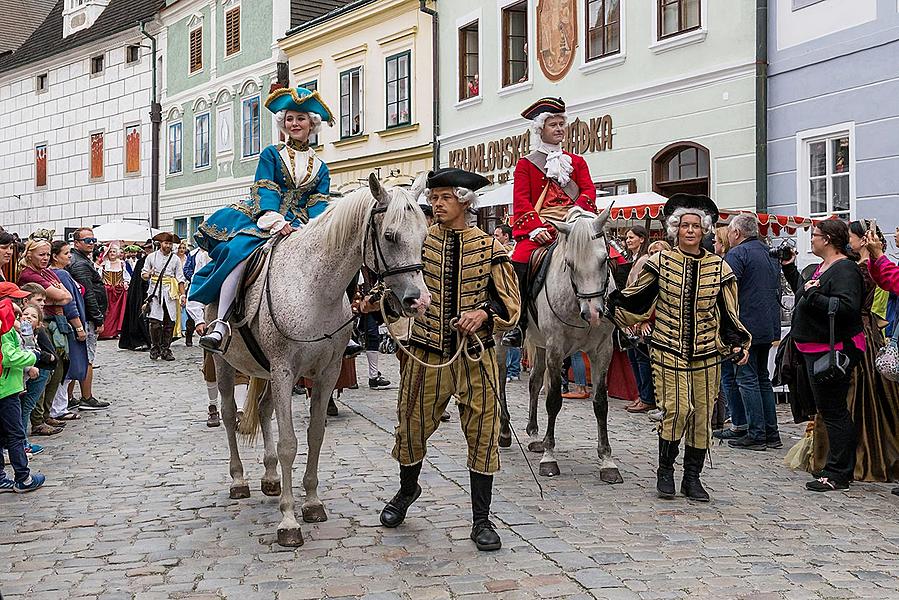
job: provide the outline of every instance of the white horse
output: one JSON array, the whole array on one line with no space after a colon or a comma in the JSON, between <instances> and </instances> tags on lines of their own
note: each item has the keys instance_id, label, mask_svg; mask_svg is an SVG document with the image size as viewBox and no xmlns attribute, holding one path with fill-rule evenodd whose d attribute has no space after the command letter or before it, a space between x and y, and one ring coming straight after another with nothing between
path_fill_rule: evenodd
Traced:
<instances>
[{"instance_id":1,"label":"white horse","mask_svg":"<svg viewBox=\"0 0 899 600\"><path fill-rule=\"evenodd\" d=\"M548 417L547 431L542 442L533 441L528 448L543 453L540 464L540 475L552 477L560 473L555 454L555 423L562 406L560 369L564 358L578 351L585 351L590 359L593 390L593 406L598 428L598 452L601 479L608 483L622 483L623 479L612 457L607 428L608 404L606 376L613 352L612 334L614 325L603 317L606 298L615 287L608 261L608 248L603 230L609 214L608 208L598 216L574 207L563 222L552 222L559 232L558 245L551 259L545 284L536 301L537 319L532 318L526 335L536 348L529 380L529 419L527 431L530 436L537 436L537 402L548 366L546 406Z\"/></svg>"},{"instance_id":2,"label":"white horse","mask_svg":"<svg viewBox=\"0 0 899 600\"><path fill-rule=\"evenodd\" d=\"M276 245L271 252L268 269L246 291L246 313L254 316L248 324L271 367L268 373L258 365L235 327L226 353L215 357L217 382L222 400L222 413L230 450L231 498L246 498L250 494L237 448L233 387L235 370L270 381L270 392L260 400L259 413L265 448L262 490L265 495L280 495L281 520L276 536L281 546L301 546L304 540L294 512L292 470L297 451L297 438L293 427L291 399L293 385L300 375L315 381L309 407L310 415L307 433L308 455L303 482L306 494L302 509L304 522L322 522L328 518L318 494L318 462L325 429L325 408L338 377L343 353L351 335L352 312L344 291L364 264L382 277L391 290L386 299L389 314L410 316L427 307L431 299L421 275L421 251L427 232L426 218L415 202L425 182L422 177L410 191L399 188L384 189L373 174L368 185L331 204L324 213ZM273 409L277 420L278 436L276 453L271 423ZM218 313L216 305L206 307L211 319ZM278 462L281 466L280 482L277 471Z\"/></svg>"}]
</instances>

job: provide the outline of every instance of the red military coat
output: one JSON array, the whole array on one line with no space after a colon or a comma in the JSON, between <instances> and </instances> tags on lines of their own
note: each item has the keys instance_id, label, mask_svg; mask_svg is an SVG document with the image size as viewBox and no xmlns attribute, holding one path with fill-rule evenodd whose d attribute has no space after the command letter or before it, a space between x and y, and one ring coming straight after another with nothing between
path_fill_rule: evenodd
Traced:
<instances>
[{"instance_id":1,"label":"red military coat","mask_svg":"<svg viewBox=\"0 0 899 600\"><path fill-rule=\"evenodd\" d=\"M555 240L556 230L537 213L535 207L549 179L528 159L523 158L518 161L514 172L512 229L514 238L517 243L511 258L513 262L527 262L532 252L541 245L529 239L530 232L541 227L547 228ZM573 171L570 176L579 188L579 195L576 200L571 200L554 179L550 180L550 187L544 200L543 209L562 206L576 206L596 214L596 190L589 173L588 167L584 159L580 156L565 152L572 160Z\"/></svg>"}]
</instances>

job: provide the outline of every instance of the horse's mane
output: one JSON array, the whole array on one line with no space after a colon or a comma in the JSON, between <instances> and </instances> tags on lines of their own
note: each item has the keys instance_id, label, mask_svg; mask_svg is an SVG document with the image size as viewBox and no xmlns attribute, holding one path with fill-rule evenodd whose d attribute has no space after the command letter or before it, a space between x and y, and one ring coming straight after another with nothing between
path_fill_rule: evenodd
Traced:
<instances>
[{"instance_id":1,"label":"horse's mane","mask_svg":"<svg viewBox=\"0 0 899 600\"><path fill-rule=\"evenodd\" d=\"M306 226L307 232L311 233L320 229L324 232L324 245L321 250L326 253L344 249L351 243L362 242L358 238L363 233L375 200L368 186L362 186L343 197L331 200L327 209L318 217L314 219ZM391 198L382 222L381 231L395 230L401 228L408 218L418 219L423 227L427 225L423 213L419 210L411 193L401 188L390 188ZM408 209L413 209L410 215Z\"/></svg>"},{"instance_id":2,"label":"horse's mane","mask_svg":"<svg viewBox=\"0 0 899 600\"><path fill-rule=\"evenodd\" d=\"M570 253L591 248L594 234L593 221L596 215L584 210L579 207L574 207L570 211L566 218L566 222L572 226L571 231L565 238L565 249L570 258L576 262L580 259L587 259L592 257L571 256Z\"/></svg>"}]
</instances>

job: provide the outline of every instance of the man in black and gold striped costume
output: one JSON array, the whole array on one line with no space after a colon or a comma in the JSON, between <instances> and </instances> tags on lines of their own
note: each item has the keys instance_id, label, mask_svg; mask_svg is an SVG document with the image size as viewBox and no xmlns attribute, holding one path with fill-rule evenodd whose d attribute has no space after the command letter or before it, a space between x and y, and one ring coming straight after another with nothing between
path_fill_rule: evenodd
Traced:
<instances>
[{"instance_id":1,"label":"man in black and gold striped costume","mask_svg":"<svg viewBox=\"0 0 899 600\"><path fill-rule=\"evenodd\" d=\"M666 204L663 212L669 236L676 241L674 250L660 252L649 258L637 280L621 292L614 292L609 303L616 307L615 322L622 327L646 321L654 315L655 321L650 343L654 384L664 416L659 429L659 466L657 474L657 488L660 497L674 497L674 462L681 439L685 439L684 470L681 492L692 500L706 501L710 499L699 479L709 445L712 406L719 390L720 357L742 352L741 365L746 362L752 337L739 320L736 279L727 263L700 247L701 240L718 219L718 210L712 200L704 196L676 194Z\"/></svg>"},{"instance_id":2,"label":"man in black and gold striped costume","mask_svg":"<svg viewBox=\"0 0 899 600\"><path fill-rule=\"evenodd\" d=\"M393 456L400 462L400 490L382 511L380 520L385 527L395 527L402 523L409 507L421 494L418 478L426 451L427 441L437 428L442 414L453 396L457 397L461 425L467 441L471 487L473 522L471 538L480 550L498 550L502 542L488 518L492 492L493 474L500 469L498 443L500 427L499 385L493 332L510 330L518 320L520 303L517 279L505 248L490 235L466 224L466 210L477 200L474 191L489 183L483 176L456 169L442 169L428 174L428 193L437 224L431 227L423 249L424 280L433 298L425 314L414 321L409 342L412 354L423 363L437 365L448 361L457 352L460 336L466 336L470 356L477 358L480 347L472 338L477 336L485 348L479 361L469 360L464 353L449 365L441 368L425 368L417 360L406 359L402 370Z\"/></svg>"}]
</instances>

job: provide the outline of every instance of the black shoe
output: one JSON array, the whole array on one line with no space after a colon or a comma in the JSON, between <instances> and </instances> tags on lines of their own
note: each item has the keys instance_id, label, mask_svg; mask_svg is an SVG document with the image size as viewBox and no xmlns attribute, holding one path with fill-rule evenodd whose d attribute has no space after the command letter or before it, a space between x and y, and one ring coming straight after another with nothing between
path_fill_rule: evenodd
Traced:
<instances>
[{"instance_id":1,"label":"black shoe","mask_svg":"<svg viewBox=\"0 0 899 600\"><path fill-rule=\"evenodd\" d=\"M413 496L406 496L401 491L397 493L391 501L386 504L380 515L380 521L383 526L389 528L394 528L400 525L404 521L407 512L412 503L419 498L422 492L420 485L416 485L416 490Z\"/></svg>"},{"instance_id":2,"label":"black shoe","mask_svg":"<svg viewBox=\"0 0 899 600\"><path fill-rule=\"evenodd\" d=\"M199 345L206 350L215 353L223 353L224 335L218 331L215 330L199 338Z\"/></svg>"},{"instance_id":3,"label":"black shoe","mask_svg":"<svg viewBox=\"0 0 899 600\"><path fill-rule=\"evenodd\" d=\"M781 449L784 445L779 435L775 438L769 439L765 442L767 448L772 449Z\"/></svg>"},{"instance_id":4,"label":"black shoe","mask_svg":"<svg viewBox=\"0 0 899 600\"><path fill-rule=\"evenodd\" d=\"M523 341L523 334L520 327L516 326L513 330L506 332L501 340L501 344L508 347L512 347L521 348Z\"/></svg>"},{"instance_id":5,"label":"black shoe","mask_svg":"<svg viewBox=\"0 0 899 600\"><path fill-rule=\"evenodd\" d=\"M382 376L379 371L377 378L369 378L369 385L370 389L378 390L379 389L385 389L390 386L391 382Z\"/></svg>"},{"instance_id":6,"label":"black shoe","mask_svg":"<svg viewBox=\"0 0 899 600\"><path fill-rule=\"evenodd\" d=\"M152 348L151 348L149 352L149 356L151 360L156 360L160 358L161 354L160 350L154 347Z\"/></svg>"},{"instance_id":7,"label":"black shoe","mask_svg":"<svg viewBox=\"0 0 899 600\"><path fill-rule=\"evenodd\" d=\"M333 398L330 398L328 404L326 411L327 416L338 416L338 408Z\"/></svg>"},{"instance_id":8,"label":"black shoe","mask_svg":"<svg viewBox=\"0 0 899 600\"><path fill-rule=\"evenodd\" d=\"M92 396L86 399L82 399L78 407L80 411L81 410L100 410L108 408L110 405L110 403L104 401L100 401Z\"/></svg>"},{"instance_id":9,"label":"black shoe","mask_svg":"<svg viewBox=\"0 0 899 600\"><path fill-rule=\"evenodd\" d=\"M805 486L807 490L818 492L824 492L846 490L850 487L848 482L841 482L831 478L825 477L821 477L808 482Z\"/></svg>"},{"instance_id":10,"label":"black shoe","mask_svg":"<svg viewBox=\"0 0 899 600\"><path fill-rule=\"evenodd\" d=\"M659 437L658 463L657 478L657 491L660 498L670 499L674 497L676 492L674 481L674 463L679 451L679 442L672 442Z\"/></svg>"},{"instance_id":11,"label":"black shoe","mask_svg":"<svg viewBox=\"0 0 899 600\"><path fill-rule=\"evenodd\" d=\"M186 337L185 340L185 346L188 347L193 347L193 342L192 337Z\"/></svg>"},{"instance_id":12,"label":"black shoe","mask_svg":"<svg viewBox=\"0 0 899 600\"><path fill-rule=\"evenodd\" d=\"M899 496L899 487L895 487L891 489L891 494Z\"/></svg>"},{"instance_id":13,"label":"black shoe","mask_svg":"<svg viewBox=\"0 0 899 600\"><path fill-rule=\"evenodd\" d=\"M161 356L162 360L167 361L174 361L176 360L171 350L170 349L166 349L162 351Z\"/></svg>"},{"instance_id":14,"label":"black shoe","mask_svg":"<svg viewBox=\"0 0 899 600\"><path fill-rule=\"evenodd\" d=\"M724 440L731 440L745 437L747 433L747 430L722 429L723 430L714 431L712 434L714 438Z\"/></svg>"},{"instance_id":15,"label":"black shoe","mask_svg":"<svg viewBox=\"0 0 899 600\"><path fill-rule=\"evenodd\" d=\"M496 531L493 523L488 520L483 520L473 525L470 539L475 542L476 546L479 551L492 551L499 550L502 546L500 538Z\"/></svg>"},{"instance_id":16,"label":"black shoe","mask_svg":"<svg viewBox=\"0 0 899 600\"><path fill-rule=\"evenodd\" d=\"M73 398L68 401L67 408L67 410L70 411L74 410L78 408L81 402L81 400L77 398Z\"/></svg>"},{"instance_id":17,"label":"black shoe","mask_svg":"<svg viewBox=\"0 0 899 600\"><path fill-rule=\"evenodd\" d=\"M702 502L710 502L710 497L708 493L704 488L700 480L700 475L705 462L706 450L689 446L685 446L684 459L684 474L681 485L681 493L691 500Z\"/></svg>"},{"instance_id":18,"label":"black shoe","mask_svg":"<svg viewBox=\"0 0 899 600\"><path fill-rule=\"evenodd\" d=\"M360 354L364 349L361 345L351 338L344 351L344 358L354 358Z\"/></svg>"},{"instance_id":19,"label":"black shoe","mask_svg":"<svg viewBox=\"0 0 899 600\"><path fill-rule=\"evenodd\" d=\"M217 406L213 405L209 405L208 410L207 427L213 428L214 427L219 427L221 423L219 414Z\"/></svg>"},{"instance_id":20,"label":"black shoe","mask_svg":"<svg viewBox=\"0 0 899 600\"><path fill-rule=\"evenodd\" d=\"M728 446L733 448L740 449L758 451L764 451L767 447L765 442L758 442L752 439L747 435L742 437L728 441Z\"/></svg>"}]
</instances>

